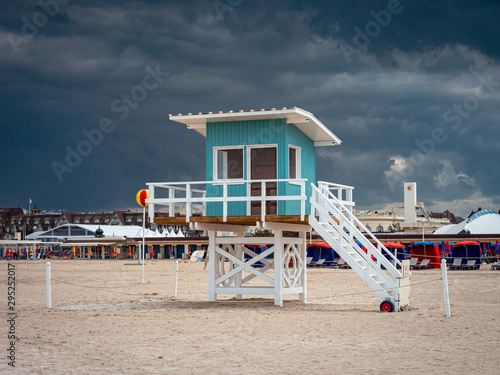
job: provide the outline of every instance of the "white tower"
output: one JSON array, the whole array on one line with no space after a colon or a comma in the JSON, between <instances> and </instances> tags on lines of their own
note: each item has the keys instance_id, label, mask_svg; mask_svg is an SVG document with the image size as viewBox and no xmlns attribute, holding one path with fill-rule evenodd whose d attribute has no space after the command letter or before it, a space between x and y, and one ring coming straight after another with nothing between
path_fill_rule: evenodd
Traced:
<instances>
[{"instance_id":1,"label":"white tower","mask_svg":"<svg viewBox=\"0 0 500 375\"><path fill-rule=\"evenodd\" d=\"M416 182L404 182L404 218L405 226L415 226L416 221L417 217L416 212L417 194L416 189Z\"/></svg>"}]
</instances>

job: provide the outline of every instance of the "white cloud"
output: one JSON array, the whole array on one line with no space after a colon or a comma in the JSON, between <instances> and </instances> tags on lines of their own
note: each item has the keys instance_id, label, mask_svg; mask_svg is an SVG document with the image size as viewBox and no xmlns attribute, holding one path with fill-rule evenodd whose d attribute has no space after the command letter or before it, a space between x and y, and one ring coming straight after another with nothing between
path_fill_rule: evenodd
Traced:
<instances>
[{"instance_id":1,"label":"white cloud","mask_svg":"<svg viewBox=\"0 0 500 375\"><path fill-rule=\"evenodd\" d=\"M434 183L436 187L443 188L461 183L464 183L472 188L477 186L475 179L470 177L466 174L462 172L456 173L455 169L453 165L450 160L440 160L439 162L442 164L443 168L438 174L434 176Z\"/></svg>"},{"instance_id":2,"label":"white cloud","mask_svg":"<svg viewBox=\"0 0 500 375\"><path fill-rule=\"evenodd\" d=\"M492 197L485 197L479 192L473 194L467 198L461 199L456 199L448 201L434 201L433 204L428 206L427 209L436 212L442 212L446 210L450 210L452 212L457 216L460 216L466 218L472 210L477 210L478 208L487 209L491 209L496 210L496 205Z\"/></svg>"}]
</instances>

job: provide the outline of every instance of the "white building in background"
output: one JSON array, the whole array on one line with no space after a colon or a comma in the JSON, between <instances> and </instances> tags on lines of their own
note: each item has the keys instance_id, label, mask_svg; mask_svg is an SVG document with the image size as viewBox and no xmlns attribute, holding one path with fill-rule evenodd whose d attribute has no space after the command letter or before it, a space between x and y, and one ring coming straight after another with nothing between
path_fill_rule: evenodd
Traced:
<instances>
[{"instance_id":1,"label":"white building in background","mask_svg":"<svg viewBox=\"0 0 500 375\"><path fill-rule=\"evenodd\" d=\"M432 233L437 229L446 225L455 224L456 220L454 215L448 211L441 213L428 213L425 208L423 202L417 202L417 186L416 182L404 182L404 202L403 207L394 204L390 211L355 210L355 215L369 231L377 233L386 232L398 232L402 231L409 232L419 232ZM403 214L401 214L401 207Z\"/></svg>"},{"instance_id":2,"label":"white building in background","mask_svg":"<svg viewBox=\"0 0 500 375\"><path fill-rule=\"evenodd\" d=\"M126 226L112 225L98 225L76 224L65 224L47 231L39 232L26 236L27 240L34 240L41 242L63 242L69 239L75 239L73 238L83 239L96 238L98 234L102 238L137 238L142 237L142 227L133 225ZM145 237L165 237L165 236L146 228L145 233Z\"/></svg>"},{"instance_id":3,"label":"white building in background","mask_svg":"<svg viewBox=\"0 0 500 375\"><path fill-rule=\"evenodd\" d=\"M490 209L483 210L480 210L458 224L452 224L444 226L436 230L435 234L500 234L500 214Z\"/></svg>"}]
</instances>

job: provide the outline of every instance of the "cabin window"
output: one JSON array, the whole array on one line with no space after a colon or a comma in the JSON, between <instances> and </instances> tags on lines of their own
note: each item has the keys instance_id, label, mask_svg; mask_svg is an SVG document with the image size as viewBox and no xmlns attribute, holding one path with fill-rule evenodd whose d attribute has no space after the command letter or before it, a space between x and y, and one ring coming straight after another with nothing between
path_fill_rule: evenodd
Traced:
<instances>
[{"instance_id":1,"label":"cabin window","mask_svg":"<svg viewBox=\"0 0 500 375\"><path fill-rule=\"evenodd\" d=\"M301 178L300 165L300 148L292 146L289 146L289 179L297 179Z\"/></svg>"},{"instance_id":2,"label":"cabin window","mask_svg":"<svg viewBox=\"0 0 500 375\"><path fill-rule=\"evenodd\" d=\"M244 162L243 153L243 148L234 148L230 149L215 149L215 179L243 179Z\"/></svg>"}]
</instances>

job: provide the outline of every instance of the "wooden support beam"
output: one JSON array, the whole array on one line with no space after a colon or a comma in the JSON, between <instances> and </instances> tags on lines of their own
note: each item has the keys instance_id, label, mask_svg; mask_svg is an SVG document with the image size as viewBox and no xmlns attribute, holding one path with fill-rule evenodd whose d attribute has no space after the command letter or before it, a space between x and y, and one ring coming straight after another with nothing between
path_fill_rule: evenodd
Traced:
<instances>
[{"instance_id":1,"label":"wooden support beam","mask_svg":"<svg viewBox=\"0 0 500 375\"><path fill-rule=\"evenodd\" d=\"M191 216L186 222L186 217L154 217L154 223L168 225L187 225L191 222L198 223L227 224L235 225L256 226L257 222L260 222L262 219L260 215L253 215L249 216L227 216L226 221L224 221L224 216ZM307 220L301 220L300 215L265 215L265 222L298 224L303 225L309 225Z\"/></svg>"}]
</instances>

